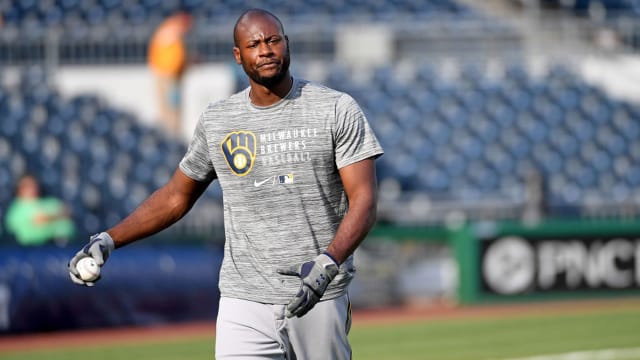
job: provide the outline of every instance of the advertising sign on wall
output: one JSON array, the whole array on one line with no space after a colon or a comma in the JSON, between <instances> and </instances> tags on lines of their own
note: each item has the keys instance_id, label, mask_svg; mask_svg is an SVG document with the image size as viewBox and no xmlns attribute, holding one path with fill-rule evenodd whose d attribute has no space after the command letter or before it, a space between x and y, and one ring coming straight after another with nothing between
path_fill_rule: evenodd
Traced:
<instances>
[{"instance_id":1,"label":"advertising sign on wall","mask_svg":"<svg viewBox=\"0 0 640 360\"><path fill-rule=\"evenodd\" d=\"M508 295L518 295L550 292L591 291L607 290L614 291L621 291L640 288L640 238L632 237L600 237L534 238L523 236L507 235L481 241L480 254L481 292L487 294Z\"/></svg>"}]
</instances>

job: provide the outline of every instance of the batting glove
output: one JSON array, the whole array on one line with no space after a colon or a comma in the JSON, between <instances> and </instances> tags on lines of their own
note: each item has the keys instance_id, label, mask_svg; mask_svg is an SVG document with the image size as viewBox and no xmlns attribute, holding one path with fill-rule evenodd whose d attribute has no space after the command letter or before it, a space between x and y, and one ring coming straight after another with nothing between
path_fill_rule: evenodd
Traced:
<instances>
[{"instance_id":1,"label":"batting glove","mask_svg":"<svg viewBox=\"0 0 640 360\"><path fill-rule=\"evenodd\" d=\"M290 318L294 316L301 317L314 307L316 303L320 300L329 284L338 273L339 269L335 262L328 254L324 253L312 260L299 265L292 266L289 268L276 270L280 274L290 276L298 276L301 280L301 284L300 289L296 296L291 300L287 306L286 316Z\"/></svg>"},{"instance_id":2,"label":"batting glove","mask_svg":"<svg viewBox=\"0 0 640 360\"><path fill-rule=\"evenodd\" d=\"M108 233L102 232L103 233L96 234L90 237L90 241L79 251L75 255L69 262L68 265L69 274L72 281L77 284L91 287L94 286L96 281L100 279L100 277L93 281L85 281L81 279L78 271L76 268L77 263L82 259L88 257L92 257L98 266L102 266L108 258L111 252L114 250L115 246L114 241Z\"/></svg>"}]
</instances>

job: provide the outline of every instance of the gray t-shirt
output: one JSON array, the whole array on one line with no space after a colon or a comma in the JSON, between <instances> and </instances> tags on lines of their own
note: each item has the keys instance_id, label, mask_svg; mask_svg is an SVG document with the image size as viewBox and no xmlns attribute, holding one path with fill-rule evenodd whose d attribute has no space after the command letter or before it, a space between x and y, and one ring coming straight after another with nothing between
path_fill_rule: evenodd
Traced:
<instances>
[{"instance_id":1,"label":"gray t-shirt","mask_svg":"<svg viewBox=\"0 0 640 360\"><path fill-rule=\"evenodd\" d=\"M306 81L296 79L289 94L282 100L268 107L257 107L250 102L248 88L222 101L210 104L202 114L187 152L180 164L180 169L188 176L201 182L218 178L223 194L224 218L226 240L219 284L221 295L269 304L287 304L298 291L301 281L294 277L279 275L275 270L311 260L326 249L333 238L348 206L338 169L367 158L380 156L383 151L360 108L349 95ZM334 298L343 294L354 274L353 258L349 257L341 266L339 274L331 283L322 299Z\"/></svg>"}]
</instances>

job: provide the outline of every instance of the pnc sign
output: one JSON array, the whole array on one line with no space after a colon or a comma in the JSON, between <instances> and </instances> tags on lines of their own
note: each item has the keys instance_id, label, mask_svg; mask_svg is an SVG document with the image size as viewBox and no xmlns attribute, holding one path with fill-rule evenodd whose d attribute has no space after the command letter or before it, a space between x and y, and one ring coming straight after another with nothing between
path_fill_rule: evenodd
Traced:
<instances>
[{"instance_id":1,"label":"pnc sign","mask_svg":"<svg viewBox=\"0 0 640 360\"><path fill-rule=\"evenodd\" d=\"M494 239L487 239L481 243L481 285L484 292L505 295L514 295L538 293L551 291L640 289L640 238L620 237L534 239L518 236L506 236Z\"/></svg>"}]
</instances>

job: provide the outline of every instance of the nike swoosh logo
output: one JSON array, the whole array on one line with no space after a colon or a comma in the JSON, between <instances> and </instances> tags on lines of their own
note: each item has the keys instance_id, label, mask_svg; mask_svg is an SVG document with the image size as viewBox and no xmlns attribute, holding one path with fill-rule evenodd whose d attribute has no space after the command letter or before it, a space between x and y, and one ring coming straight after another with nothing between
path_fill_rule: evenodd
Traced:
<instances>
[{"instance_id":1,"label":"nike swoosh logo","mask_svg":"<svg viewBox=\"0 0 640 360\"><path fill-rule=\"evenodd\" d=\"M271 180L272 182L274 178L273 176L261 181L254 180L254 186L257 187L261 186L267 182Z\"/></svg>"}]
</instances>

